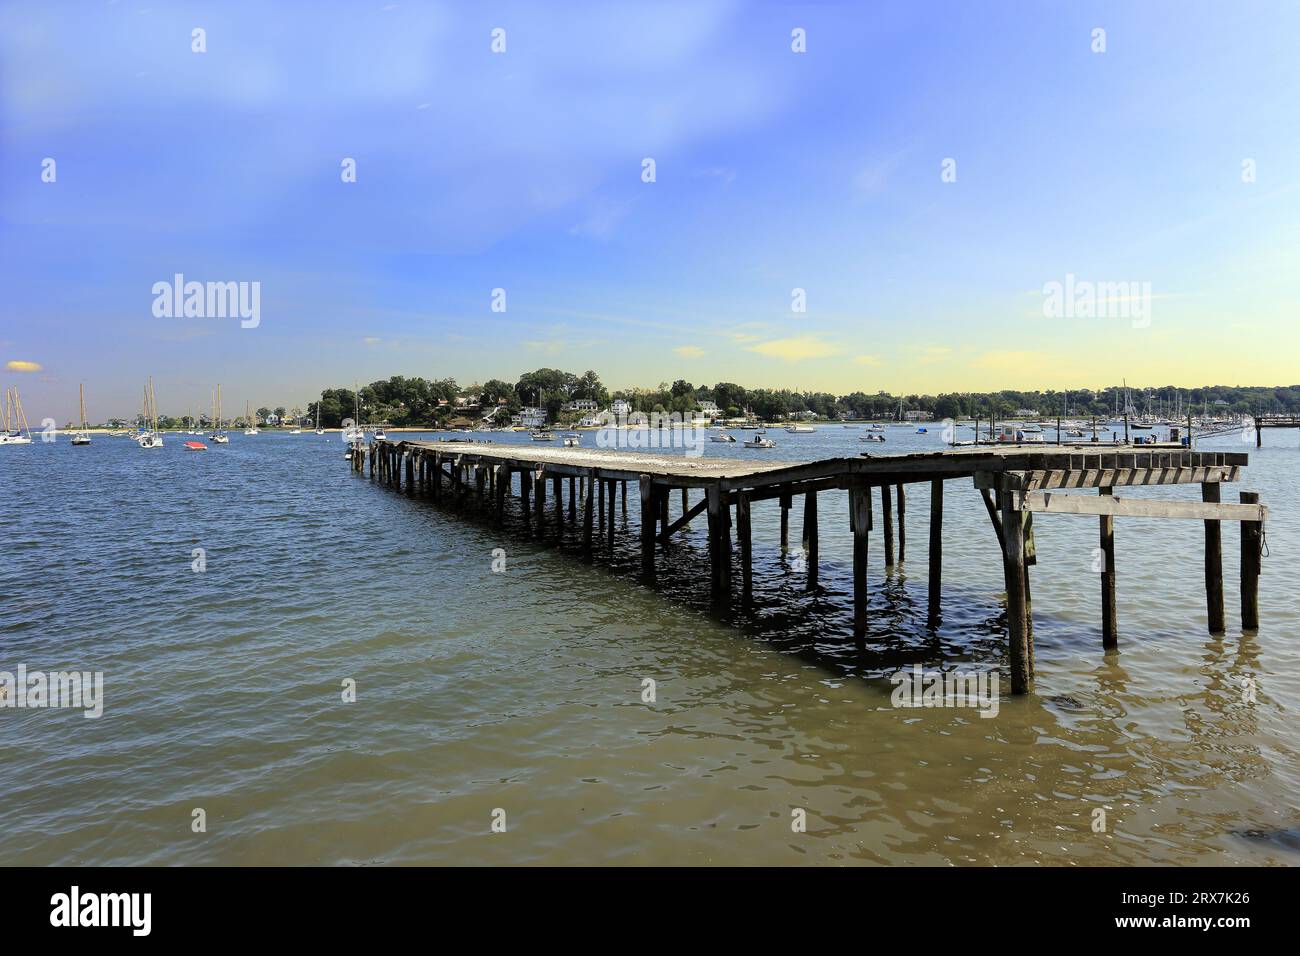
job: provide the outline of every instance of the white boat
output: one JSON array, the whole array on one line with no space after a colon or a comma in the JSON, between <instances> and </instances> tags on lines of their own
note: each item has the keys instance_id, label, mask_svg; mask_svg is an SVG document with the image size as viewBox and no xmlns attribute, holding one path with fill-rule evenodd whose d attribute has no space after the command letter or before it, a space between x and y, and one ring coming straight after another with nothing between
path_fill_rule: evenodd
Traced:
<instances>
[{"instance_id":1,"label":"white boat","mask_svg":"<svg viewBox=\"0 0 1300 956\"><path fill-rule=\"evenodd\" d=\"M886 438L883 434L873 433L869 433L859 437L859 441L872 442L885 442Z\"/></svg>"},{"instance_id":2,"label":"white boat","mask_svg":"<svg viewBox=\"0 0 1300 956\"><path fill-rule=\"evenodd\" d=\"M81 418L80 429L71 439L71 444L76 445L87 445L91 443L91 438L88 432L88 427L86 419L84 396L84 384L79 386L80 409L80 414Z\"/></svg>"},{"instance_id":3,"label":"white boat","mask_svg":"<svg viewBox=\"0 0 1300 956\"><path fill-rule=\"evenodd\" d=\"M163 434L158 425L156 401L152 379L150 376L144 395L144 406L145 430L135 437L140 448L158 448L163 447Z\"/></svg>"},{"instance_id":4,"label":"white boat","mask_svg":"<svg viewBox=\"0 0 1300 956\"><path fill-rule=\"evenodd\" d=\"M563 439L563 445L566 447L580 447L580 439L577 435L571 436L566 435Z\"/></svg>"},{"instance_id":5,"label":"white boat","mask_svg":"<svg viewBox=\"0 0 1300 956\"><path fill-rule=\"evenodd\" d=\"M246 413L245 420L247 424L243 434L248 435L255 435L261 433L256 424L252 416L250 404L246 401Z\"/></svg>"},{"instance_id":6,"label":"white boat","mask_svg":"<svg viewBox=\"0 0 1300 956\"><path fill-rule=\"evenodd\" d=\"M710 440L714 442L725 443L736 443L736 438L728 433L721 433L723 434L711 435Z\"/></svg>"},{"instance_id":7,"label":"white boat","mask_svg":"<svg viewBox=\"0 0 1300 956\"><path fill-rule=\"evenodd\" d=\"M10 389L6 389L3 427L0 431L0 444L7 445L27 445L32 443L30 432L20 400L17 387L15 386Z\"/></svg>"},{"instance_id":8,"label":"white boat","mask_svg":"<svg viewBox=\"0 0 1300 956\"><path fill-rule=\"evenodd\" d=\"M212 443L221 444L229 443L229 438L227 434L222 428L221 387L219 383L214 391L213 418L214 427L209 439Z\"/></svg>"},{"instance_id":9,"label":"white boat","mask_svg":"<svg viewBox=\"0 0 1300 956\"><path fill-rule=\"evenodd\" d=\"M553 441L555 437L553 433L546 431L535 431L530 433L531 440L536 441Z\"/></svg>"},{"instance_id":10,"label":"white boat","mask_svg":"<svg viewBox=\"0 0 1300 956\"><path fill-rule=\"evenodd\" d=\"M341 437L344 443L350 446L366 441L366 431L357 423L360 418L359 389L354 380L354 416L352 420L353 424L347 426L343 429Z\"/></svg>"},{"instance_id":11,"label":"white boat","mask_svg":"<svg viewBox=\"0 0 1300 956\"><path fill-rule=\"evenodd\" d=\"M293 434L294 435L303 433L300 428L295 428L290 430L289 434Z\"/></svg>"},{"instance_id":12,"label":"white boat","mask_svg":"<svg viewBox=\"0 0 1300 956\"><path fill-rule=\"evenodd\" d=\"M753 439L744 441L744 447L751 448L771 448L775 447L775 443L768 439L762 437L761 433L756 433Z\"/></svg>"},{"instance_id":13,"label":"white boat","mask_svg":"<svg viewBox=\"0 0 1300 956\"><path fill-rule=\"evenodd\" d=\"M386 434L383 428L379 427L374 430L373 434L373 438L377 440L386 440Z\"/></svg>"},{"instance_id":14,"label":"white boat","mask_svg":"<svg viewBox=\"0 0 1300 956\"><path fill-rule=\"evenodd\" d=\"M815 427L808 425L792 425L786 427L785 431L788 433L795 434L814 433L817 429Z\"/></svg>"},{"instance_id":15,"label":"white boat","mask_svg":"<svg viewBox=\"0 0 1300 956\"><path fill-rule=\"evenodd\" d=\"M319 415L320 409L320 402L317 401L316 417L315 424L315 435L324 435L324 429L320 425Z\"/></svg>"}]
</instances>

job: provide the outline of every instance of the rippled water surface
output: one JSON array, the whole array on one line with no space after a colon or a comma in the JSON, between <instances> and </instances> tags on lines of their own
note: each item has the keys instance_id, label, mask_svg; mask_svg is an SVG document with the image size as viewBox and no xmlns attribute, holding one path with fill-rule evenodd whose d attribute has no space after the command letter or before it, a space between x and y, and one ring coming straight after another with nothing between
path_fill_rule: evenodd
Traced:
<instances>
[{"instance_id":1,"label":"rippled water surface","mask_svg":"<svg viewBox=\"0 0 1300 956\"><path fill-rule=\"evenodd\" d=\"M909 491L906 562L885 574L878 531L871 536L871 631L864 651L852 648L846 495L821 495L821 594L806 595L792 555L780 553L776 502L754 505L756 613L721 620L710 613L704 520L670 545L655 592L636 584L636 492L614 556L587 567L575 560L575 542L544 546L350 474L337 435L233 435L229 445L189 454L176 435L152 452L103 435L85 449L62 443L0 448L8 505L0 562L0 669L104 671L104 716L92 721L78 711L0 709L0 863L305 864L491 863L1292 864L1300 860L1297 709L1300 649L1294 594L1300 578L1296 435L1270 431L1262 451L1228 441L1217 447L1252 452L1240 489L1258 490L1270 508L1258 634L1241 635L1238 611L1238 528L1224 525L1228 635L1206 634L1200 522L1129 519L1117 522L1120 653L1101 653L1095 519L1052 514L1035 522L1039 562L1032 572L1037 660L1036 694L1002 700L994 719L969 709L893 708L888 674L912 663L1005 673L1001 567L994 531L969 480L946 485L944 619L935 631L925 625L927 486ZM860 452L857 431L825 427L812 436L775 432L772 452L711 445L706 453L807 459ZM939 438L894 428L879 453L940 446ZM791 832L793 809L807 810L807 833ZM1241 680L1256 679L1258 702L1244 702ZM207 833L191 832L194 808L206 811ZM494 548L506 549L506 572L491 572ZM642 703L644 679L656 681L657 702ZM1094 808L1107 811L1106 832L1093 833ZM193 548L205 549L206 571L192 571ZM1187 487L1139 494L1200 497ZM490 831L496 809L505 810L506 833ZM356 681L356 703L340 699L347 679Z\"/></svg>"}]
</instances>

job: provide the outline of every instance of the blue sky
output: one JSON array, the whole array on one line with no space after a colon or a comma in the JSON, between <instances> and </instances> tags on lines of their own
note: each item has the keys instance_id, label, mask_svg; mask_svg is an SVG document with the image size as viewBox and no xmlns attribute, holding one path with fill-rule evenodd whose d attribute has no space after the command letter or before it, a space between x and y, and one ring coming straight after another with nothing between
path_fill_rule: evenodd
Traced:
<instances>
[{"instance_id":1,"label":"blue sky","mask_svg":"<svg viewBox=\"0 0 1300 956\"><path fill-rule=\"evenodd\" d=\"M479 381L545 366L597 371L616 388L676 379L821 389L919 391L1130 384L1291 384L1300 336L1300 58L1295 55L1300 5L1167 3L576 3L119 3L6 3L0 10L0 351L32 417L70 418L83 380L95 418L132 412L145 376L153 374L164 412L201 408L220 380L229 407L305 404L323 387L401 374ZM261 282L261 325L250 330L229 319L155 318L150 288L179 271L194 280ZM1071 273L1085 280L1150 282L1151 320L1043 317L1043 285ZM340 181L342 158L357 160L357 183ZM806 289L807 312L791 312L791 289ZM507 312L490 311L492 289L506 289ZM207 53L192 53L192 28L206 30ZM792 29L806 30L807 53L791 52ZM57 160L57 181L41 182L44 158ZM643 158L656 160L656 182L641 182ZM940 181L943 159L956 160L956 182ZM506 30L506 52L490 50L495 27ZM1096 27L1106 30L1106 52L1092 52ZM1255 182L1242 182L1245 159L1255 162Z\"/></svg>"}]
</instances>

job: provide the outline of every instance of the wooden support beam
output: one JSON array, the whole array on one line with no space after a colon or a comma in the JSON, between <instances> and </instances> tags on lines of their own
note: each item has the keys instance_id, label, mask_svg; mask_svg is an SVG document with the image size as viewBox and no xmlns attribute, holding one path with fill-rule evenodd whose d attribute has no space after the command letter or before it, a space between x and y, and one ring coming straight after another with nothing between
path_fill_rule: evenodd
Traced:
<instances>
[{"instance_id":1,"label":"wooden support beam","mask_svg":"<svg viewBox=\"0 0 1300 956\"><path fill-rule=\"evenodd\" d=\"M1020 515L1011 509L1011 495L1005 495L1003 503L1003 526L1005 545L1003 551L1004 577L1007 593L1007 613L1012 694L1028 694L1032 683L1031 649L1028 642L1023 530Z\"/></svg>"},{"instance_id":2,"label":"wooden support beam","mask_svg":"<svg viewBox=\"0 0 1300 956\"><path fill-rule=\"evenodd\" d=\"M1263 529L1262 520L1242 520L1240 529L1241 557L1240 592L1242 629L1247 632L1259 630L1258 588L1261 566ZM1258 506L1258 494L1253 492L1241 492L1239 497L1242 504L1248 506Z\"/></svg>"},{"instance_id":3,"label":"wooden support beam","mask_svg":"<svg viewBox=\"0 0 1300 956\"><path fill-rule=\"evenodd\" d=\"M931 479L930 521L929 530L928 618L932 625L938 623L941 615L940 604L942 577L942 546L943 500L944 487L942 478Z\"/></svg>"},{"instance_id":4,"label":"wooden support beam","mask_svg":"<svg viewBox=\"0 0 1300 956\"><path fill-rule=\"evenodd\" d=\"M688 489L684 485L681 489L681 497L683 522L683 526L689 526L691 511L689 501ZM671 534L671 529L664 531L664 538L667 539Z\"/></svg>"},{"instance_id":5,"label":"wooden support beam","mask_svg":"<svg viewBox=\"0 0 1300 956\"><path fill-rule=\"evenodd\" d=\"M1226 622L1223 580L1221 526L1218 520L1205 520L1204 525L1204 539L1205 543L1204 566L1208 632L1215 634L1225 633ZM1221 485L1216 482L1202 483L1202 501L1209 503L1219 503L1221 499Z\"/></svg>"},{"instance_id":6,"label":"wooden support beam","mask_svg":"<svg viewBox=\"0 0 1300 956\"><path fill-rule=\"evenodd\" d=\"M583 511L582 556L584 561L590 562L593 557L593 534L594 516L595 478L593 474L585 478L585 489Z\"/></svg>"},{"instance_id":7,"label":"wooden support beam","mask_svg":"<svg viewBox=\"0 0 1300 956\"><path fill-rule=\"evenodd\" d=\"M552 490L554 501L554 512L556 535L557 542L562 541L563 537L564 509L562 479L559 475L554 475L552 479Z\"/></svg>"},{"instance_id":8,"label":"wooden support beam","mask_svg":"<svg viewBox=\"0 0 1300 956\"><path fill-rule=\"evenodd\" d=\"M667 527L660 535L660 541L667 541L671 536L689 525L690 520L705 510L708 503L707 496L691 507L678 519Z\"/></svg>"},{"instance_id":9,"label":"wooden support beam","mask_svg":"<svg viewBox=\"0 0 1300 956\"><path fill-rule=\"evenodd\" d=\"M405 489L408 495L414 495L415 491L414 486L415 465L414 454L408 452L405 456Z\"/></svg>"},{"instance_id":10,"label":"wooden support beam","mask_svg":"<svg viewBox=\"0 0 1300 956\"><path fill-rule=\"evenodd\" d=\"M1103 648L1109 650L1117 648L1117 574L1115 563L1114 516L1107 514L1099 517L1099 531L1101 559L1102 613L1102 640ZM1099 496L1108 497L1113 496L1113 488L1101 486L1098 490ZM1014 493L1008 493L1008 497L1012 497Z\"/></svg>"},{"instance_id":11,"label":"wooden support beam","mask_svg":"<svg viewBox=\"0 0 1300 956\"><path fill-rule=\"evenodd\" d=\"M897 558L899 565L905 561L906 534L905 515L906 509L905 484L899 483L896 488L898 531L898 553Z\"/></svg>"},{"instance_id":12,"label":"wooden support beam","mask_svg":"<svg viewBox=\"0 0 1300 956\"><path fill-rule=\"evenodd\" d=\"M883 525L885 566L891 568L894 564L894 534L893 511L891 496L891 489L889 484L880 485Z\"/></svg>"},{"instance_id":13,"label":"wooden support beam","mask_svg":"<svg viewBox=\"0 0 1300 956\"><path fill-rule=\"evenodd\" d=\"M1204 461L1203 456L1194 459L1170 456L1169 465L1156 465L1155 458L1149 459L1151 466L1140 467L1120 456L1079 456L1078 467L1071 469L1045 469L1010 472L1006 471L978 470L972 475L976 489L1004 487L1019 490L1051 490L1071 488L1088 489L1107 486L1128 486L1161 485L1237 481L1241 471L1237 465L1183 464L1184 460ZM1096 467L1103 464L1110 467Z\"/></svg>"},{"instance_id":14,"label":"wooden support beam","mask_svg":"<svg viewBox=\"0 0 1300 956\"><path fill-rule=\"evenodd\" d=\"M524 533L526 537L530 535L531 527L530 488L532 482L532 472L528 469L519 470L521 513L524 526Z\"/></svg>"},{"instance_id":15,"label":"wooden support beam","mask_svg":"<svg viewBox=\"0 0 1300 956\"><path fill-rule=\"evenodd\" d=\"M615 497L617 489L616 486L622 483L625 488L625 483L610 480L607 482L608 492L608 520L607 529L608 549L611 556L614 552L615 540L615 512L616 504Z\"/></svg>"},{"instance_id":16,"label":"wooden support beam","mask_svg":"<svg viewBox=\"0 0 1300 956\"><path fill-rule=\"evenodd\" d=\"M736 512L737 534L740 550L742 581L742 606L747 609L752 606L752 552L750 503L748 497L744 492L740 492L737 497Z\"/></svg>"},{"instance_id":17,"label":"wooden support beam","mask_svg":"<svg viewBox=\"0 0 1300 956\"><path fill-rule=\"evenodd\" d=\"M867 628L867 582L869 529L871 524L871 503L869 486L856 486L849 491L850 526L853 538L853 590L854 612L853 635L855 642L861 645L864 641Z\"/></svg>"},{"instance_id":18,"label":"wooden support beam","mask_svg":"<svg viewBox=\"0 0 1300 956\"><path fill-rule=\"evenodd\" d=\"M669 489L663 487L656 489L657 513L657 528L666 530L669 525ZM665 536L664 541L668 540Z\"/></svg>"},{"instance_id":19,"label":"wooden support beam","mask_svg":"<svg viewBox=\"0 0 1300 956\"><path fill-rule=\"evenodd\" d=\"M706 490L706 498L708 513L709 537L709 549L711 576L711 595L715 603L726 603L729 597L730 535L725 522L726 507L722 490L719 484L713 483Z\"/></svg>"},{"instance_id":20,"label":"wooden support beam","mask_svg":"<svg viewBox=\"0 0 1300 956\"><path fill-rule=\"evenodd\" d=\"M545 541L545 518L546 480L540 471L530 472L533 486L535 519L536 526L535 531L538 541Z\"/></svg>"},{"instance_id":21,"label":"wooden support beam","mask_svg":"<svg viewBox=\"0 0 1300 956\"><path fill-rule=\"evenodd\" d=\"M788 549L789 535L789 515L792 504L792 498L788 486L781 488L780 495L780 546L783 552Z\"/></svg>"},{"instance_id":22,"label":"wooden support beam","mask_svg":"<svg viewBox=\"0 0 1300 956\"><path fill-rule=\"evenodd\" d=\"M1013 510L1043 513L1086 515L1109 515L1119 517L1142 517L1220 520L1261 521L1266 517L1266 507L1256 504L1245 504L1124 498L1108 495L1094 498L1079 494L1068 494L1057 492L1009 492Z\"/></svg>"},{"instance_id":23,"label":"wooden support beam","mask_svg":"<svg viewBox=\"0 0 1300 956\"><path fill-rule=\"evenodd\" d=\"M657 491L649 475L643 474L639 478L641 508L640 512L641 534L641 572L644 583L653 583L655 576L655 531L658 512Z\"/></svg>"},{"instance_id":24,"label":"wooden support beam","mask_svg":"<svg viewBox=\"0 0 1300 956\"><path fill-rule=\"evenodd\" d=\"M814 490L805 493L803 532L803 540L807 570L806 590L811 591L815 590L819 587L818 570L818 539L817 494Z\"/></svg>"},{"instance_id":25,"label":"wooden support beam","mask_svg":"<svg viewBox=\"0 0 1300 956\"><path fill-rule=\"evenodd\" d=\"M622 516L626 522L628 514L627 501L627 481L624 480L619 482L621 489ZM611 506L611 515L613 510Z\"/></svg>"},{"instance_id":26,"label":"wooden support beam","mask_svg":"<svg viewBox=\"0 0 1300 956\"><path fill-rule=\"evenodd\" d=\"M576 521L576 487L579 479L573 475L568 478L568 518L571 525Z\"/></svg>"},{"instance_id":27,"label":"wooden support beam","mask_svg":"<svg viewBox=\"0 0 1300 956\"><path fill-rule=\"evenodd\" d=\"M607 497L606 490L606 480L601 478L594 478L598 509L598 525L599 533L602 539L604 538L606 525L605 514L605 509Z\"/></svg>"}]
</instances>

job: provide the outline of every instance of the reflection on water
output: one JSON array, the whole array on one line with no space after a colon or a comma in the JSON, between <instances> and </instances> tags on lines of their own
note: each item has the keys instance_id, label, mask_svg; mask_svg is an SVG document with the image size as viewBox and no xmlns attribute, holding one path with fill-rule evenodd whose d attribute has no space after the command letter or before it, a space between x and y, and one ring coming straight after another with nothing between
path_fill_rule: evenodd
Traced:
<instances>
[{"instance_id":1,"label":"reflection on water","mask_svg":"<svg viewBox=\"0 0 1300 956\"><path fill-rule=\"evenodd\" d=\"M893 708L889 676L901 667L1005 669L997 539L970 483L951 482L945 501L945 613L937 629L925 624L927 486L908 490L908 561L886 574L872 534L870 629L864 648L852 646L847 496L821 496L821 590L806 594L795 554L780 551L777 503L754 505L754 608L718 619L709 606L704 517L670 545L653 592L636 584L636 506L616 553L588 568L574 560L575 540L557 549L349 475L337 439L266 434L194 456L170 446L147 456L129 442L104 438L88 449L35 445L0 456L16 515L1 568L0 666L104 670L106 705L100 721L69 711L1 710L0 756L9 775L0 799L0 859L12 863L803 863L970 864L1295 863L1298 629L1286 594L1296 579L1295 448L1255 452L1244 484L1272 505L1261 593L1262 631L1242 638L1234 623L1236 528L1225 527L1229 635L1205 634L1199 522L1119 521L1120 653L1101 653L1094 521L1054 515L1036 524L1039 563L1033 570L1038 694L1001 700L996 719L969 709ZM800 459L856 453L856 432L826 428L814 435L778 435L774 451L705 450ZM938 437L890 434L889 451L938 446ZM489 832L493 809L507 810L508 833ZM808 832L791 832L791 809L807 809ZM193 808L206 809L208 833L190 831ZM190 570L192 548L206 549L207 571ZM506 573L489 570L496 547L507 549ZM341 702L343 680L356 680L357 702ZM656 702L642 703L643 679L656 681ZM1243 701L1245 678L1257 682L1257 702ZM1106 832L1092 831L1096 808L1106 810Z\"/></svg>"}]
</instances>

